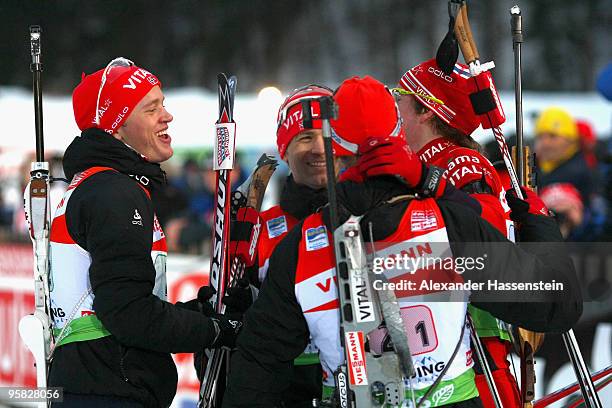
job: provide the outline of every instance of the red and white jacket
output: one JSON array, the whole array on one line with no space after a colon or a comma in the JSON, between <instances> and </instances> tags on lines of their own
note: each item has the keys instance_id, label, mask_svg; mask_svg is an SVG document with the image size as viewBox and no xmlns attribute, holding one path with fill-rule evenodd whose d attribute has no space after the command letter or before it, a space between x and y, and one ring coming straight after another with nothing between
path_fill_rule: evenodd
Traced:
<instances>
[{"instance_id":1,"label":"red and white jacket","mask_svg":"<svg viewBox=\"0 0 612 408\"><path fill-rule=\"evenodd\" d=\"M269 259L276 247L287 234L299 221L295 217L284 211L279 204L261 213L260 216L264 227L260 236L258 244L258 254L259 280L263 283L269 264Z\"/></svg>"},{"instance_id":2,"label":"red and white jacket","mask_svg":"<svg viewBox=\"0 0 612 408\"><path fill-rule=\"evenodd\" d=\"M104 171L116 171L109 167L92 167L74 176L64 196L58 205L52 222L50 240L51 281L50 294L53 320L55 329L60 330L67 324L72 325L71 330L66 330L66 338L63 344L73 341L89 340L107 335L104 330L97 326L97 322L92 323L80 322L81 318L95 315L94 305L94 296L89 278L89 270L91 263L91 257L88 251L76 243L68 231L66 220L66 209L71 196L81 183L94 174ZM161 299L166 300L167 291L165 270L167 251L166 239L156 216L154 216L153 233L153 242L151 250L151 257L156 270L155 283L152 293ZM140 215L136 209L131 223L143 223ZM138 183L134 182L146 192L150 199L150 193ZM85 335L75 336L77 330Z\"/></svg>"},{"instance_id":3,"label":"red and white jacket","mask_svg":"<svg viewBox=\"0 0 612 408\"><path fill-rule=\"evenodd\" d=\"M480 183L480 187L488 186L492 193L480 192L470 192L473 197L478 200L482 207L481 217L486 220L511 239L514 235L513 230L513 225L509 217L509 209L505 197L505 189L495 169L488 159L474 149L459 146L444 138L438 138L431 141L421 148L418 153L420 159L425 163L446 169L444 176L458 189L463 189L472 183Z\"/></svg>"},{"instance_id":4,"label":"red and white jacket","mask_svg":"<svg viewBox=\"0 0 612 408\"><path fill-rule=\"evenodd\" d=\"M448 294L443 292L417 290L413 291L396 291L416 370L416 375L411 382L415 389L423 389L431 385L446 364L452 364L442 380L453 381L472 368L469 329L462 332L468 304L464 301L428 301ZM320 351L321 363L325 372L324 385L333 386L333 373L344 360L344 351L340 344L339 315L332 238L324 223L321 213L317 213L304 220L299 248L295 282L295 295L304 315L313 341ZM395 233L377 244L377 257L387 257L404 252L410 253L426 242L428 246L421 258L450 256L450 246L445 224L439 209L433 199L412 201L403 216ZM390 282L405 280L421 281L426 276L439 281L442 275L452 279L458 275L453 272L425 268L412 275L410 271L389 269L384 272ZM460 347L456 357L450 363L450 357L459 341ZM377 341L371 337L371 347ZM444 341L438 336L444 332Z\"/></svg>"}]
</instances>

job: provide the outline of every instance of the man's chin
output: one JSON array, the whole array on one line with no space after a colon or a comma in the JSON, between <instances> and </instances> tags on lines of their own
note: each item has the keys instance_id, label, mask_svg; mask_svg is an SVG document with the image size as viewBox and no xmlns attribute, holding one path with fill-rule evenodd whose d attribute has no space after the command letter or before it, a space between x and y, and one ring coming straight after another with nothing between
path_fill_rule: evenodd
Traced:
<instances>
[{"instance_id":1,"label":"man's chin","mask_svg":"<svg viewBox=\"0 0 612 408\"><path fill-rule=\"evenodd\" d=\"M152 159L148 160L155 163L161 163L166 161L170 159L173 155L173 149L170 147L164 149L157 152L156 153Z\"/></svg>"},{"instance_id":2,"label":"man's chin","mask_svg":"<svg viewBox=\"0 0 612 408\"><path fill-rule=\"evenodd\" d=\"M325 177L313 177L312 180L312 186L317 189L326 188L327 186L327 178Z\"/></svg>"}]
</instances>

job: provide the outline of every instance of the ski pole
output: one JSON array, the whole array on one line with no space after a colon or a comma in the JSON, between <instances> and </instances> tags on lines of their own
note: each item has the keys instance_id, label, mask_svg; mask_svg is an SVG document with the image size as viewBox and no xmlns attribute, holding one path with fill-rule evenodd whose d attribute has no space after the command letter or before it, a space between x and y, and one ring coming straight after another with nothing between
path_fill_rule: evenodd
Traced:
<instances>
[{"instance_id":1,"label":"ski pole","mask_svg":"<svg viewBox=\"0 0 612 408\"><path fill-rule=\"evenodd\" d=\"M580 382L575 382L535 401L533 406L536 408L542 408L548 406L557 401L574 393L580 389ZM592 374L593 381L598 381L604 379L596 386L599 388L608 384L612 381L612 365L607 366L609 367L604 368L597 372Z\"/></svg>"},{"instance_id":2,"label":"ski pole","mask_svg":"<svg viewBox=\"0 0 612 408\"><path fill-rule=\"evenodd\" d=\"M562 334L562 337L580 387L586 408L602 408L602 404L600 400L589 371L585 363L574 333L571 329L569 331Z\"/></svg>"},{"instance_id":3,"label":"ski pole","mask_svg":"<svg viewBox=\"0 0 612 408\"><path fill-rule=\"evenodd\" d=\"M573 332L571 329L567 332L562 334L563 339L578 380L583 384L583 394L588 405L588 406L601 407L601 403L594 388L593 384ZM470 67L470 71L474 77L494 66L493 64L480 64L478 54L473 40L465 42L465 38L472 38L467 17L467 9L465 1L461 1L462 5L460 14L462 18L457 18L456 25L456 32L461 31L466 34L464 37L458 35L458 41L462 52L466 61ZM495 138L502 153L506 167L510 176L511 181L518 197L522 199L524 198L521 190L519 181L509 153L507 145L500 127L495 125L494 121L487 115L489 121L487 126L492 128ZM461 25L469 27L467 29L461 30ZM520 155L523 153L519 150L516 155Z\"/></svg>"},{"instance_id":4,"label":"ski pole","mask_svg":"<svg viewBox=\"0 0 612 408\"><path fill-rule=\"evenodd\" d=\"M495 383L491 369L489 364L481 341L475 330L473 321L468 312L468 320L471 331L471 339L474 345L474 349L477 357L480 363L493 399L496 408L503 408L499 392Z\"/></svg>"},{"instance_id":5,"label":"ski pole","mask_svg":"<svg viewBox=\"0 0 612 408\"><path fill-rule=\"evenodd\" d=\"M326 167L328 201L329 205L330 227L333 233L336 229L338 225L336 182L335 168L333 155L332 132L330 120L336 119L338 114L336 105L332 97L322 97L318 99L320 106L320 117L322 121L322 129ZM334 374L337 393L337 401L340 407L353 407L355 403L354 396L349 387L349 382L347 364L345 359L344 364L341 364ZM302 109L305 121L311 120L311 112L310 101L302 101ZM340 322L341 326L340 341L342 346L345 347L344 336L344 329L342 328L343 316L340 310ZM337 287L337 295L340 302L341 299L340 288ZM336 264L336 275L340 272Z\"/></svg>"}]
</instances>

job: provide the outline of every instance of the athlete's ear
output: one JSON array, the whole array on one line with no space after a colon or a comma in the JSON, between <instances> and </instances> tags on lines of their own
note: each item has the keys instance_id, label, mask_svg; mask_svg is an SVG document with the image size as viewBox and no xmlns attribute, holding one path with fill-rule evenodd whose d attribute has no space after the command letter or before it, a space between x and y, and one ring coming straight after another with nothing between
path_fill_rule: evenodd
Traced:
<instances>
[{"instance_id":1,"label":"athlete's ear","mask_svg":"<svg viewBox=\"0 0 612 408\"><path fill-rule=\"evenodd\" d=\"M434 112L432 110L426 109L426 111L425 112L420 114L417 116L419 124L420 123L424 123L428 121L434 116Z\"/></svg>"}]
</instances>

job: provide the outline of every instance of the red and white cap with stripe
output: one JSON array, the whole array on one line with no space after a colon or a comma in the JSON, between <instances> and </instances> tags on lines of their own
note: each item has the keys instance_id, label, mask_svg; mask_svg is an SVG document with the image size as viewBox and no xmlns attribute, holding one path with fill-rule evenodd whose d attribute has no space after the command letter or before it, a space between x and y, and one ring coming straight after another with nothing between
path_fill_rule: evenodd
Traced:
<instances>
[{"instance_id":1,"label":"red and white cap with stripe","mask_svg":"<svg viewBox=\"0 0 612 408\"><path fill-rule=\"evenodd\" d=\"M302 106L301 102L305 100L314 100L321 97L328 96L332 96L333 92L331 89L320 85L311 84L295 90L287 97L279 109L277 119L277 146L280 157L284 159L285 153L288 146L295 136L305 130L303 118ZM322 122L319 118L320 112L320 108L318 103L311 103L312 127L309 129L322 129Z\"/></svg>"},{"instance_id":2,"label":"red and white cap with stripe","mask_svg":"<svg viewBox=\"0 0 612 408\"><path fill-rule=\"evenodd\" d=\"M419 64L406 72L399 81L399 87L412 92L419 102L431 110L441 119L450 126L469 136L480 124L480 119L475 113L469 96L472 91L468 81L471 77L468 66L457 63L450 75L446 75L438 66L434 58ZM426 95L441 100L442 104L421 95Z\"/></svg>"}]
</instances>

